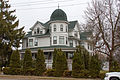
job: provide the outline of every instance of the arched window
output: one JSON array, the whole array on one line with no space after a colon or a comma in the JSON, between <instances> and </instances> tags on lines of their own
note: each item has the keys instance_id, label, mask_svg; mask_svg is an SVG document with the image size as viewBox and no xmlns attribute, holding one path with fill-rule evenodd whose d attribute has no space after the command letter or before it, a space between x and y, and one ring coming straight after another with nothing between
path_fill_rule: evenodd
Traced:
<instances>
[{"instance_id":1,"label":"arched window","mask_svg":"<svg viewBox=\"0 0 120 80\"><path fill-rule=\"evenodd\" d=\"M54 24L54 29L53 29L55 33L56 31L56 24Z\"/></svg>"},{"instance_id":2,"label":"arched window","mask_svg":"<svg viewBox=\"0 0 120 80\"><path fill-rule=\"evenodd\" d=\"M37 28L37 34L39 34L39 28Z\"/></svg>"},{"instance_id":3,"label":"arched window","mask_svg":"<svg viewBox=\"0 0 120 80\"><path fill-rule=\"evenodd\" d=\"M66 26L66 32L68 32L68 26Z\"/></svg>"},{"instance_id":4,"label":"arched window","mask_svg":"<svg viewBox=\"0 0 120 80\"><path fill-rule=\"evenodd\" d=\"M63 24L61 24L60 27L60 31L63 31Z\"/></svg>"}]
</instances>

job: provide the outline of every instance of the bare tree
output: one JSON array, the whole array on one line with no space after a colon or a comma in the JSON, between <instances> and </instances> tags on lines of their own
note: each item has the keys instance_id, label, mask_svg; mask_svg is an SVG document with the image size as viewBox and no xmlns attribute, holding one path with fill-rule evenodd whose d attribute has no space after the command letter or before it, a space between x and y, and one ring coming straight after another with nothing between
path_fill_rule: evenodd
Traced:
<instances>
[{"instance_id":1,"label":"bare tree","mask_svg":"<svg viewBox=\"0 0 120 80\"><path fill-rule=\"evenodd\" d=\"M117 40L116 34L118 31L117 32L118 26L119 24L120 26L120 19L119 21L120 15L120 8L118 4L118 1L116 0L93 0L91 6L90 4L85 12L86 16L86 22L87 20L86 24L88 25L89 23L89 26L86 26L92 28L93 32L94 39L95 51L98 51L99 52L107 55L109 59L109 69L111 72L112 68L112 64L113 60L114 52L116 49L116 48L120 46L120 41Z\"/></svg>"}]
</instances>

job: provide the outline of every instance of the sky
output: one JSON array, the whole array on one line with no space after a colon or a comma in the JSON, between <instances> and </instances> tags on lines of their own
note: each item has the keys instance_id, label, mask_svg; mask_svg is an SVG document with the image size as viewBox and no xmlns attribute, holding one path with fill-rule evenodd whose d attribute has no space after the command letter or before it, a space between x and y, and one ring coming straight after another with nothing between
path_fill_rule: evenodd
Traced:
<instances>
[{"instance_id":1,"label":"sky","mask_svg":"<svg viewBox=\"0 0 120 80\"><path fill-rule=\"evenodd\" d=\"M55 9L58 9L58 4L59 6L59 8L63 10L67 15L68 22L69 21L79 20L77 21L80 23L81 23L85 22L84 15L85 15L84 12L86 9L88 5L88 3L89 3L93 0L9 0L9 4L11 5L11 10L15 10L14 9L16 10L15 14L17 17L18 20L19 18L19 26L18 28L25 26L24 31L27 32L28 32L30 28L34 25L36 21L40 21L40 22L44 23L50 20L50 17L52 13Z\"/></svg>"}]
</instances>

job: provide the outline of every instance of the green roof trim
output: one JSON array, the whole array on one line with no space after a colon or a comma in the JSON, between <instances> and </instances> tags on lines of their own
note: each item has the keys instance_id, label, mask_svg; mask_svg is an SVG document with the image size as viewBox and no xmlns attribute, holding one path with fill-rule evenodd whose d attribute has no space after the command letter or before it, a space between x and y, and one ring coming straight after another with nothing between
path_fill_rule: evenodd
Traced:
<instances>
[{"instance_id":1,"label":"green roof trim","mask_svg":"<svg viewBox=\"0 0 120 80\"><path fill-rule=\"evenodd\" d=\"M55 46L51 46L39 47L30 48L31 50L42 49L56 49L54 48L59 49L61 49L59 48L64 49L77 49L74 47L67 46L61 45L57 45ZM21 50L25 50L27 49L23 49Z\"/></svg>"}]
</instances>

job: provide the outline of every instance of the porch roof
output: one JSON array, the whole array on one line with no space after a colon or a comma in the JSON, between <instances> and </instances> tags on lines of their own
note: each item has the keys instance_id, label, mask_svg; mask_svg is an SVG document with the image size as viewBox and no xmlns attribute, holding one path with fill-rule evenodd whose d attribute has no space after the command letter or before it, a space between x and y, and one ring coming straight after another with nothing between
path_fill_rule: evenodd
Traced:
<instances>
[{"instance_id":1,"label":"porch roof","mask_svg":"<svg viewBox=\"0 0 120 80\"><path fill-rule=\"evenodd\" d=\"M53 52L55 48L58 49L62 49L62 51L63 51L67 52L65 51L69 52L73 52L77 49L75 47L65 46L59 45L55 45L57 46L51 46L39 47L30 48L31 50L31 52L37 52L39 50L37 49L42 49L44 53L45 52ZM20 53L25 53L25 50L27 49L22 49L21 48Z\"/></svg>"}]
</instances>

